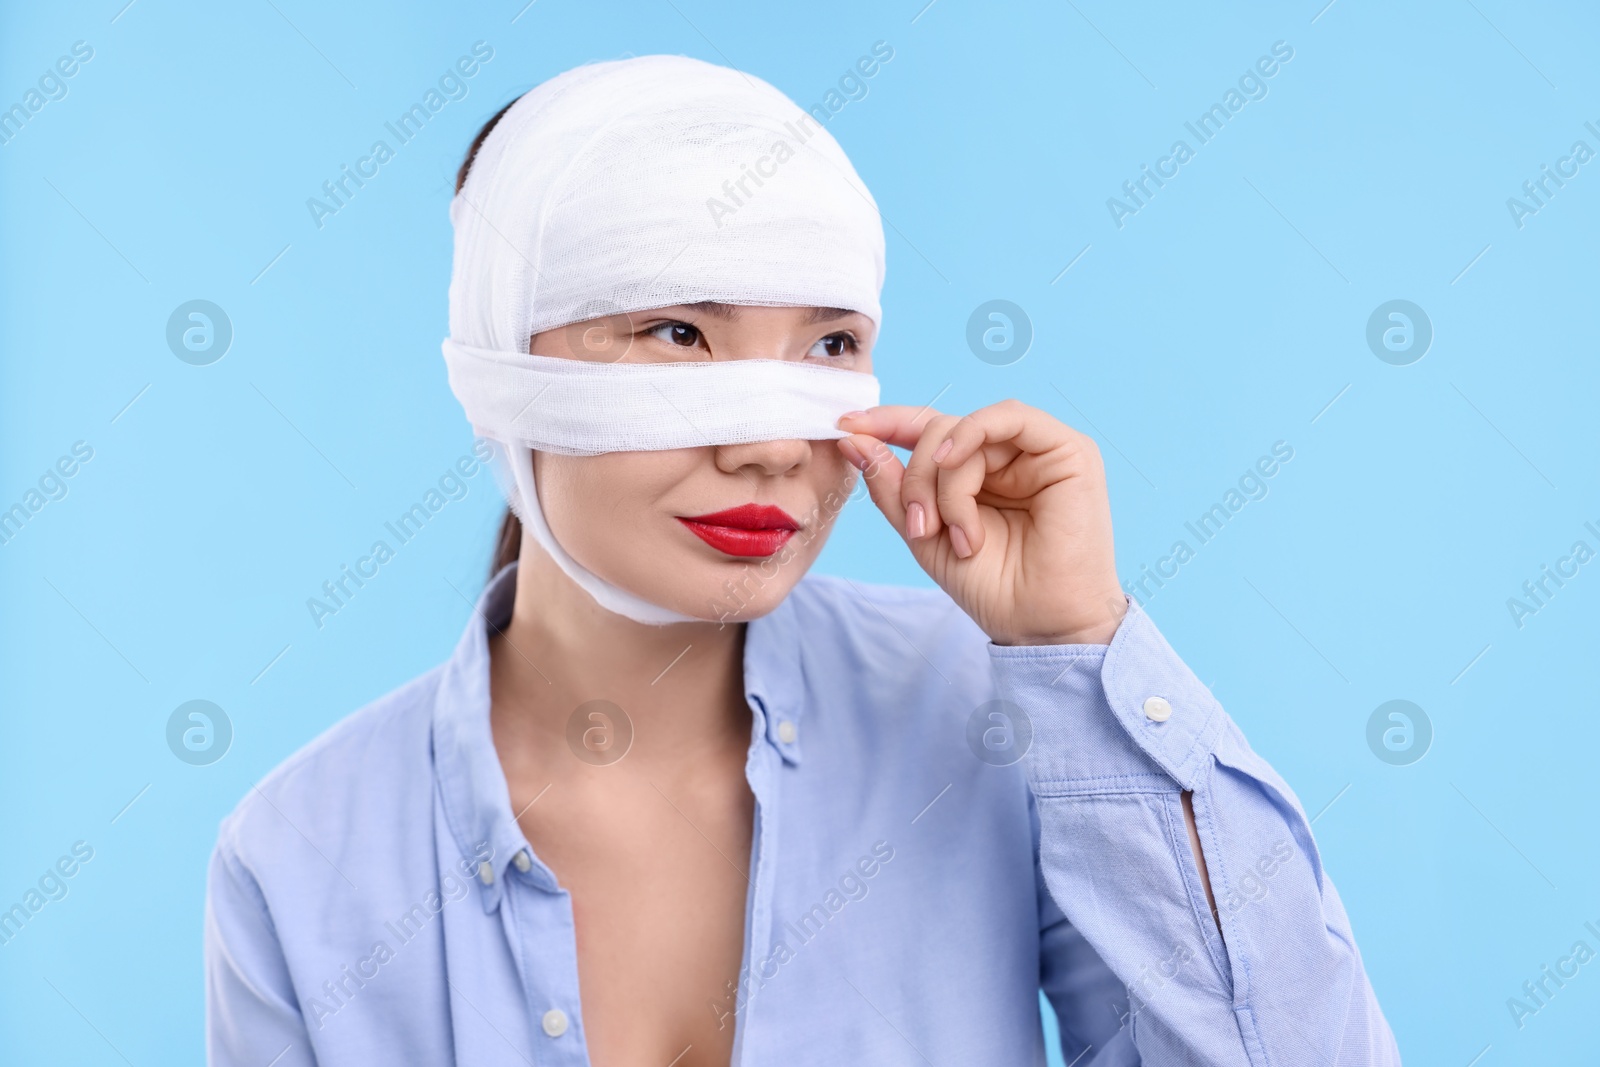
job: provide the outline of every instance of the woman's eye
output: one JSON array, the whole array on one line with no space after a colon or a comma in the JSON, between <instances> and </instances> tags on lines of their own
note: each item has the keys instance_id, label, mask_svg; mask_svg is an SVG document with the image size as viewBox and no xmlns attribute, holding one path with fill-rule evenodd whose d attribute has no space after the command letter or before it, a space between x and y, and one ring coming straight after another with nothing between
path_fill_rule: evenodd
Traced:
<instances>
[{"instance_id":1,"label":"woman's eye","mask_svg":"<svg viewBox=\"0 0 1600 1067\"><path fill-rule=\"evenodd\" d=\"M650 335L675 346L690 348L698 346L702 338L700 331L690 324L678 322L662 323L646 332Z\"/></svg>"},{"instance_id":2,"label":"woman's eye","mask_svg":"<svg viewBox=\"0 0 1600 1067\"><path fill-rule=\"evenodd\" d=\"M855 340L849 333L838 333L823 338L814 345L808 355L821 358L831 358L836 359L849 354L855 350Z\"/></svg>"}]
</instances>

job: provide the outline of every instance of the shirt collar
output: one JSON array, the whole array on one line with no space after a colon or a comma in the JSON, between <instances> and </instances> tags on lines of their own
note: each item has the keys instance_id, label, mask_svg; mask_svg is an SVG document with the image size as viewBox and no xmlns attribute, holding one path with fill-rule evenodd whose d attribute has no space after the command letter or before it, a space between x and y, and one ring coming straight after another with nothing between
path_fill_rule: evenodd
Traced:
<instances>
[{"instance_id":1,"label":"shirt collar","mask_svg":"<svg viewBox=\"0 0 1600 1067\"><path fill-rule=\"evenodd\" d=\"M497 907L507 867L517 854L528 847L511 811L507 786L493 742L489 716L490 706L488 629L502 630L510 622L516 589L516 564L497 572L483 591L450 660L443 666L433 713L433 739L435 770L446 819L461 852L462 866L480 890L486 912ZM537 876L554 883L547 869L539 867Z\"/></svg>"},{"instance_id":2,"label":"shirt collar","mask_svg":"<svg viewBox=\"0 0 1600 1067\"><path fill-rule=\"evenodd\" d=\"M757 719L752 728L777 751L788 765L797 766L801 763L801 728L807 693L803 669L800 621L792 594L769 613L747 623L743 658L746 697Z\"/></svg>"},{"instance_id":3,"label":"shirt collar","mask_svg":"<svg viewBox=\"0 0 1600 1067\"><path fill-rule=\"evenodd\" d=\"M512 814L507 785L494 744L490 722L490 682L489 629L500 631L509 624L515 599L517 563L513 562L495 575L484 590L450 659L442 666L432 720L435 770L445 817L460 852L460 867L479 887L486 912L497 908L507 869L524 850L532 862L524 874L549 892L559 888L552 872L538 862ZM745 693L753 715L753 744L764 738L791 767L800 765L800 732L805 694L798 618L788 597L770 613L747 624L744 649Z\"/></svg>"}]
</instances>

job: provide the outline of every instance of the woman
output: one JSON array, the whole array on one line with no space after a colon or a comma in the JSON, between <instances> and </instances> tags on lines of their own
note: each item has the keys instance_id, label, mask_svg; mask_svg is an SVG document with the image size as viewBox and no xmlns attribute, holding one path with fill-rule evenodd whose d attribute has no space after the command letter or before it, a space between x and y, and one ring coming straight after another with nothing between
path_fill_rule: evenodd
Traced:
<instances>
[{"instance_id":1,"label":"woman","mask_svg":"<svg viewBox=\"0 0 1600 1067\"><path fill-rule=\"evenodd\" d=\"M1093 442L1042 412L1011 400L965 417L877 404L871 354L881 316L883 241L874 203L832 137L769 85L692 59L656 56L582 67L544 83L495 117L473 145L458 182L448 365L453 390L495 451L511 505L491 581L450 661L343 721L268 777L224 823L212 865L207 924L209 1049L217 1064L1041 1064L1040 989L1057 1014L1069 1064L1398 1064L1398 1057L1300 805L1117 583L1104 474ZM891 589L805 575L861 472L869 495L939 590Z\"/></svg>"}]
</instances>

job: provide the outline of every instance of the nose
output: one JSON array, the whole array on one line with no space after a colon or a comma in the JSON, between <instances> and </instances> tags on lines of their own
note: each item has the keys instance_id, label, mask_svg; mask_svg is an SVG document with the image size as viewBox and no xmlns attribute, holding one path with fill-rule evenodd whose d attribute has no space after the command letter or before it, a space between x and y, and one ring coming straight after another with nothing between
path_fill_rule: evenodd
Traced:
<instances>
[{"instance_id":1,"label":"nose","mask_svg":"<svg viewBox=\"0 0 1600 1067\"><path fill-rule=\"evenodd\" d=\"M717 468L727 473L758 473L766 476L777 477L799 472L809 464L812 453L811 441L793 439L718 446L715 450Z\"/></svg>"}]
</instances>

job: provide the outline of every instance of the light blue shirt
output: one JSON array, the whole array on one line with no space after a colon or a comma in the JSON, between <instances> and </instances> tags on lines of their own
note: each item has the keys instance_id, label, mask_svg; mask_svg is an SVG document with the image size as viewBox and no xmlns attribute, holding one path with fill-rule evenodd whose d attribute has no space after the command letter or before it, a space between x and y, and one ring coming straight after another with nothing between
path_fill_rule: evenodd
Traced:
<instances>
[{"instance_id":1,"label":"light blue shirt","mask_svg":"<svg viewBox=\"0 0 1600 1067\"><path fill-rule=\"evenodd\" d=\"M1078 1067L1117 1065L1393 1065L1400 1060L1300 804L1135 604L1109 646L996 647L944 594L812 576L747 632L743 666L753 732L746 773L756 801L742 973L733 991L707 991L706 1009L735 1030L735 1064L897 1065L1044 1064L1039 990L1055 1005L1065 1061ZM511 618L515 567L495 577L449 661L337 724L269 775L223 823L210 870L206 931L208 1053L216 1065L587 1065L571 898L519 831L491 737L487 622L499 628ZM1189 789L1223 927L1219 938L1186 833L1180 791Z\"/></svg>"}]
</instances>

